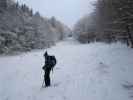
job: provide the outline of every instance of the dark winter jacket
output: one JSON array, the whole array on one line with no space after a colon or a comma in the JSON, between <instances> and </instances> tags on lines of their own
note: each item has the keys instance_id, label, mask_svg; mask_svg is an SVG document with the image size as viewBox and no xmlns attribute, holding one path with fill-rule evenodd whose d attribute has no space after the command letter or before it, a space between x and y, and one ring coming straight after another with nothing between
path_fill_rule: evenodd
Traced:
<instances>
[{"instance_id":1,"label":"dark winter jacket","mask_svg":"<svg viewBox=\"0 0 133 100\"><path fill-rule=\"evenodd\" d=\"M50 56L47 54L43 55L45 56L45 65L43 66L43 70L50 69L50 70L53 69L57 62L55 56Z\"/></svg>"}]
</instances>

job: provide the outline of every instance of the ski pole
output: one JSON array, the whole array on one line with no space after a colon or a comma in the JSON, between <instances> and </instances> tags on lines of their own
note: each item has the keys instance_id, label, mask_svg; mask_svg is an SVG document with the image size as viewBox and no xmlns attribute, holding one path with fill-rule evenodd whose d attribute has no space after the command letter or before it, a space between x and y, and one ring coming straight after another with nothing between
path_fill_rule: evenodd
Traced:
<instances>
[{"instance_id":1,"label":"ski pole","mask_svg":"<svg viewBox=\"0 0 133 100\"><path fill-rule=\"evenodd\" d=\"M44 82L45 80L43 79L42 87L43 89Z\"/></svg>"}]
</instances>

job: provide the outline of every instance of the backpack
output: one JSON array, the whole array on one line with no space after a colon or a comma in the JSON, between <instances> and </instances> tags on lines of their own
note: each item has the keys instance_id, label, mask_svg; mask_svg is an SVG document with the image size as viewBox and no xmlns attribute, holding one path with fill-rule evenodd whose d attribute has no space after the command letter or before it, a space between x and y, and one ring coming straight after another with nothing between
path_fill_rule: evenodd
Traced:
<instances>
[{"instance_id":1,"label":"backpack","mask_svg":"<svg viewBox=\"0 0 133 100\"><path fill-rule=\"evenodd\" d=\"M54 67L56 64L56 60L55 56L47 56L45 60L45 65L47 65L51 67Z\"/></svg>"},{"instance_id":2,"label":"backpack","mask_svg":"<svg viewBox=\"0 0 133 100\"><path fill-rule=\"evenodd\" d=\"M50 69L54 70L53 69L56 64L56 60L55 56L47 56L45 59L45 64L42 69L44 70L48 69L52 70Z\"/></svg>"}]
</instances>

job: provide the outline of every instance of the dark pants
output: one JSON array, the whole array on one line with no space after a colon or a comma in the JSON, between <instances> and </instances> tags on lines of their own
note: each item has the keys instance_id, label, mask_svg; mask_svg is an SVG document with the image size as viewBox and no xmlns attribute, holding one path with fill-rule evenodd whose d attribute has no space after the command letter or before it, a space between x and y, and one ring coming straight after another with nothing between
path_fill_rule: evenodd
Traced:
<instances>
[{"instance_id":1,"label":"dark pants","mask_svg":"<svg viewBox=\"0 0 133 100\"><path fill-rule=\"evenodd\" d=\"M46 68L45 71L44 80L45 78L45 84L46 88L48 85L49 87L51 83L50 80L50 73L51 69L50 68Z\"/></svg>"}]
</instances>

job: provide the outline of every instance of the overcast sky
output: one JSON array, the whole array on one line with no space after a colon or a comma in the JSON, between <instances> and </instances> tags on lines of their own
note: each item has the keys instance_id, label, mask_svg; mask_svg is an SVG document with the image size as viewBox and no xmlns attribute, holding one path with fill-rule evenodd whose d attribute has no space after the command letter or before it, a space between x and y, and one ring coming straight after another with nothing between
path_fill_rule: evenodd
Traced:
<instances>
[{"instance_id":1,"label":"overcast sky","mask_svg":"<svg viewBox=\"0 0 133 100\"><path fill-rule=\"evenodd\" d=\"M83 16L93 11L93 4L92 6L94 0L17 0L21 3L24 3L28 5L29 7L33 8L34 11L38 11L42 14L41 15L48 17L55 16L56 18L70 27L71 27Z\"/></svg>"}]
</instances>

